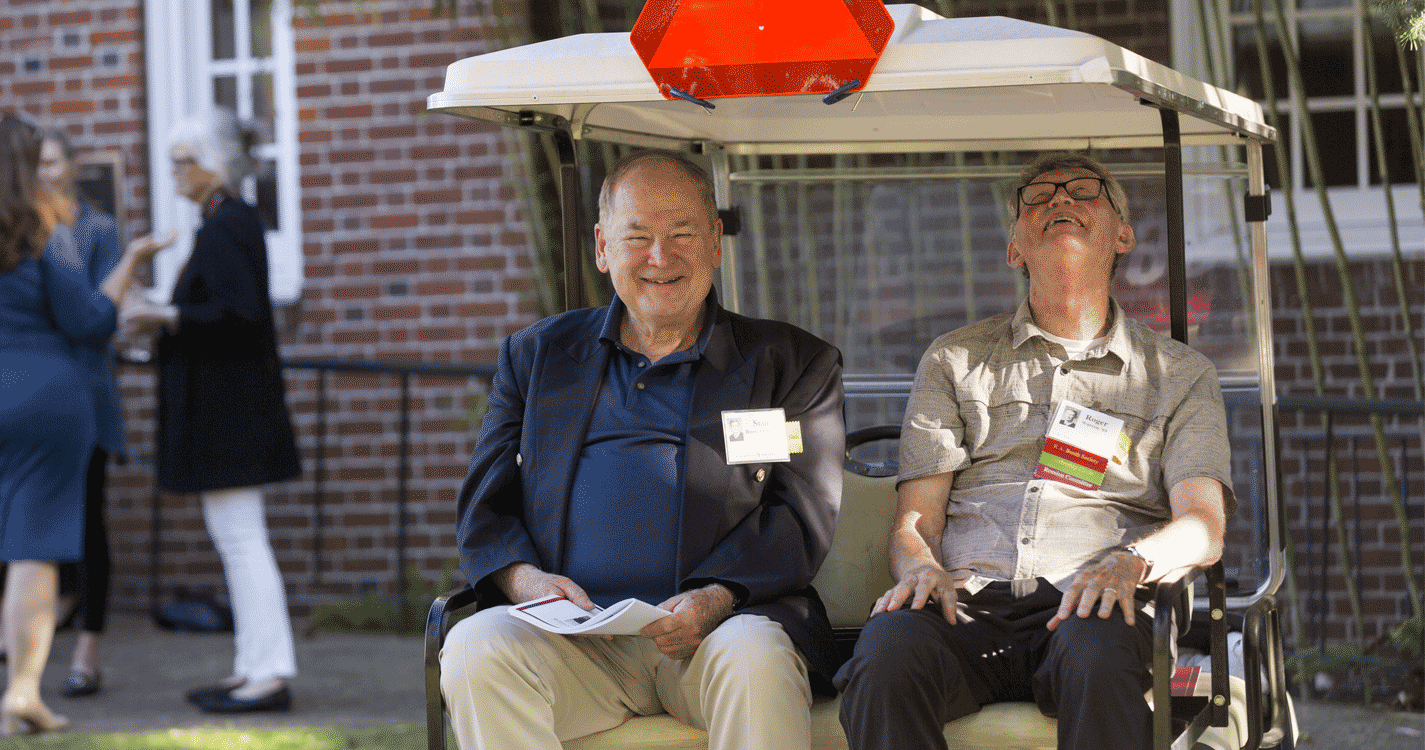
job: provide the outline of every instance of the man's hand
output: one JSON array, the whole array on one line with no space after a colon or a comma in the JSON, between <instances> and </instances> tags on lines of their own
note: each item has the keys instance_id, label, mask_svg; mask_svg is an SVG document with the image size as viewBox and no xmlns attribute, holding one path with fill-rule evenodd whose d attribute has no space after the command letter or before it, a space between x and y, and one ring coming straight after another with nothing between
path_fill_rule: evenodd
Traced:
<instances>
[{"instance_id":1,"label":"man's hand","mask_svg":"<svg viewBox=\"0 0 1425 750\"><path fill-rule=\"evenodd\" d=\"M586 611L593 610L596 606L581 587L568 578L543 571L529 563L517 562L495 572L491 577L492 581L514 605L555 594L559 594Z\"/></svg>"},{"instance_id":2,"label":"man's hand","mask_svg":"<svg viewBox=\"0 0 1425 750\"><path fill-rule=\"evenodd\" d=\"M1087 619L1094 610L1094 604L1098 603L1098 617L1108 619L1116 605L1123 611L1125 622L1130 626L1134 625L1136 604L1134 594L1145 573L1146 565L1143 560L1124 551L1116 551L1107 556L1097 564L1079 574L1063 596L1059 609L1047 625L1048 630L1053 630L1072 615Z\"/></svg>"},{"instance_id":3,"label":"man's hand","mask_svg":"<svg viewBox=\"0 0 1425 750\"><path fill-rule=\"evenodd\" d=\"M871 610L871 616L884 612L898 610L908 602L911 609L920 609L932 601L940 604L944 618L950 624L955 624L957 597L955 583L950 574L938 566L925 565L909 571L895 586L880 597Z\"/></svg>"},{"instance_id":4,"label":"man's hand","mask_svg":"<svg viewBox=\"0 0 1425 750\"><path fill-rule=\"evenodd\" d=\"M704 587L683 592L661 603L659 607L674 613L645 626L641 631L641 635L654 641L662 653L670 659L678 660L690 657L703 640L708 635L720 624L734 613L736 599L730 590L720 584L711 584Z\"/></svg>"}]
</instances>

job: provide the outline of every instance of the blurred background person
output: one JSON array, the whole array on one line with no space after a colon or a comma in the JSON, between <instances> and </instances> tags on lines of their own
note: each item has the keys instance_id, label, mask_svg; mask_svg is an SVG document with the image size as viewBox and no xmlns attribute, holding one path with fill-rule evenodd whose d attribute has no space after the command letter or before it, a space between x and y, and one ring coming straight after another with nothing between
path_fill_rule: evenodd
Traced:
<instances>
[{"instance_id":1,"label":"blurred background person","mask_svg":"<svg viewBox=\"0 0 1425 750\"><path fill-rule=\"evenodd\" d=\"M68 677L60 691L64 697L81 697L99 692L102 678L98 662L99 645L106 621L111 562L104 512L108 457L126 458L115 361L107 340L98 346L80 346L77 350L88 376L96 413L97 443L88 463L85 485L85 512L83 557L80 561L60 564L60 601L57 616L61 622L71 612L79 628ZM60 128L43 130L38 176L41 195L56 221L70 228L90 282L95 288L120 262L119 232L114 217L80 200L76 187L77 167L74 148L66 134Z\"/></svg>"},{"instance_id":2,"label":"blurred background person","mask_svg":"<svg viewBox=\"0 0 1425 750\"><path fill-rule=\"evenodd\" d=\"M85 475L97 434L88 377L76 351L80 345L101 346L115 330L117 311L137 265L162 246L147 237L134 241L98 289L91 284L68 227L45 220L35 197L41 138L37 128L11 114L0 117L0 558L8 562L5 592L0 607L8 653L9 680L0 702L0 732L7 734L60 730L68 724L41 701L38 684L53 640L58 561L78 560L82 551Z\"/></svg>"},{"instance_id":3,"label":"blurred background person","mask_svg":"<svg viewBox=\"0 0 1425 750\"><path fill-rule=\"evenodd\" d=\"M188 691L187 699L205 711L221 713L286 710L292 705L288 681L296 675L293 635L283 583L268 536L261 485L293 478L301 472L278 355L263 227L257 211L239 198L241 180L253 171L253 133L229 109L217 108L210 114L179 121L170 137L170 152L177 193L197 204L203 213L190 257L177 278L169 305L139 305L125 312L125 324L138 330L160 329L155 356L159 368L156 483L166 491L199 493L207 527L223 564L234 616L235 650L233 673L215 684Z\"/></svg>"}]
</instances>

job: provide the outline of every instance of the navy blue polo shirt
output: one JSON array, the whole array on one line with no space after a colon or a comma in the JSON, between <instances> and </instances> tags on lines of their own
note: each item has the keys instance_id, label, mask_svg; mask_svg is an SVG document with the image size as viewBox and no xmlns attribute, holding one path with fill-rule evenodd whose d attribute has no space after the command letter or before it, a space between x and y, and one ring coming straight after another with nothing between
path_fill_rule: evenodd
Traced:
<instances>
[{"instance_id":1,"label":"navy blue polo shirt","mask_svg":"<svg viewBox=\"0 0 1425 750\"><path fill-rule=\"evenodd\" d=\"M678 593L677 563L687 434L696 372L710 337L716 313L715 297L711 293L705 304L705 324L694 346L650 364L647 356L625 348L619 340L620 325L627 308L617 297L609 307L599 339L613 348L585 438L571 494L564 574L582 587L596 604L606 606L632 596L656 605Z\"/></svg>"}]
</instances>

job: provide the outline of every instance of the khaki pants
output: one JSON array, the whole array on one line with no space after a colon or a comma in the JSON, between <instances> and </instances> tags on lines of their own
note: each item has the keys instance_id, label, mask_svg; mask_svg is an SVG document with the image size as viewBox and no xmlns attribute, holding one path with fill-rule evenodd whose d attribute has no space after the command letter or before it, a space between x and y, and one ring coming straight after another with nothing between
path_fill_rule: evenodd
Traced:
<instances>
[{"instance_id":1,"label":"khaki pants","mask_svg":"<svg viewBox=\"0 0 1425 750\"><path fill-rule=\"evenodd\" d=\"M708 731L710 750L793 750L810 746L810 693L806 663L778 623L759 615L737 615L722 623L688 660L673 661L664 656L650 640L639 636L573 637L551 634L506 614L507 607L492 607L460 622L452 629L441 652L441 686L461 750L558 750L560 742L615 727L633 716L666 712L687 724Z\"/></svg>"}]
</instances>

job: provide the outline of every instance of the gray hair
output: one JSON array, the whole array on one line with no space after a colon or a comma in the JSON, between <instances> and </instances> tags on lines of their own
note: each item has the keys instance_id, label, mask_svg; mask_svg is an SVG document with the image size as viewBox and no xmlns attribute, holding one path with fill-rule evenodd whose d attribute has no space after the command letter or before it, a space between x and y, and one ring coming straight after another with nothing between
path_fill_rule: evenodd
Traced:
<instances>
[{"instance_id":1,"label":"gray hair","mask_svg":"<svg viewBox=\"0 0 1425 750\"><path fill-rule=\"evenodd\" d=\"M239 194L241 181L247 176L256 172L258 164L250 153L256 141L257 133L254 125L241 120L227 107L215 106L208 112L186 117L175 123L169 134L170 147L182 147L190 152L198 166L220 178L230 193Z\"/></svg>"},{"instance_id":2,"label":"gray hair","mask_svg":"<svg viewBox=\"0 0 1425 750\"><path fill-rule=\"evenodd\" d=\"M714 184L706 170L683 154L675 152L644 150L631 153L617 160L610 169L602 185L598 199L599 223L606 222L612 210L613 196L621 179L634 167L645 162L661 162L678 169L688 178L696 183L709 218L709 225L715 224L718 218Z\"/></svg>"},{"instance_id":3,"label":"gray hair","mask_svg":"<svg viewBox=\"0 0 1425 750\"><path fill-rule=\"evenodd\" d=\"M1129 223L1129 213L1127 196L1122 186L1103 164L1089 155L1069 152L1044 154L1022 170L1014 186L1014 191L1009 208L1011 215L1017 217L1022 213L1020 209L1018 190L1032 182L1038 177L1049 172L1070 169L1086 169L1104 180L1109 199L1122 222Z\"/></svg>"}]
</instances>

